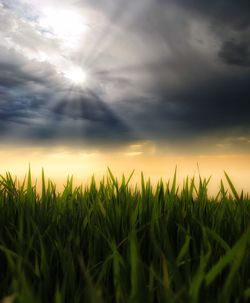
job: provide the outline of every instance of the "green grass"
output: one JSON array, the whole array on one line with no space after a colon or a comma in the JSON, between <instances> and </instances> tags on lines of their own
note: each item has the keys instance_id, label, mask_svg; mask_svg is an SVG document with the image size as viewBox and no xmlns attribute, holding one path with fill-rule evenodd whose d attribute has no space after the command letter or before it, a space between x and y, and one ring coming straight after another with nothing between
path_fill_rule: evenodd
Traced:
<instances>
[{"instance_id":1,"label":"green grass","mask_svg":"<svg viewBox=\"0 0 250 303\"><path fill-rule=\"evenodd\" d=\"M20 183L9 174L0 177L0 299L12 296L9 301L27 303L46 302L115 302L119 303L156 302L250 302L250 197L243 193L238 193L229 177L225 174L225 185L221 181L219 194L214 198L208 197L207 191L209 180L199 178L198 185L193 178L187 178L181 187L177 186L176 175L165 185L161 180L156 187L152 187L149 181L145 181L142 174L140 186L132 187L124 177L119 183L109 170L108 175L97 185L94 179L88 187L74 187L72 178L68 179L64 191L58 193L54 184L42 174L42 188L39 195L29 172L25 182Z\"/></svg>"}]
</instances>

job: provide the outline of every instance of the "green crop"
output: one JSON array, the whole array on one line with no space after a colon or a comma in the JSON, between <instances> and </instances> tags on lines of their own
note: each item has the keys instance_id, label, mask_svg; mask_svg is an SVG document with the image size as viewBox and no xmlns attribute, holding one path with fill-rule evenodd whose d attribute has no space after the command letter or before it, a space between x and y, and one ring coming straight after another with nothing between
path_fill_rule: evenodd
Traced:
<instances>
[{"instance_id":1,"label":"green crop","mask_svg":"<svg viewBox=\"0 0 250 303\"><path fill-rule=\"evenodd\" d=\"M141 175L141 185L130 186L131 175L127 181L124 177L118 182L109 169L108 175L97 185L93 177L90 185L74 187L73 178L69 178L62 192L57 192L55 184L42 174L42 186L40 192L32 181L30 170L25 181L20 182L8 173L0 178L0 298L7 302L35 303L86 302L148 303L159 302L250 302L250 199L248 194L238 193L228 175L225 174L226 185L221 181L219 193L214 197L208 197L209 179L202 179L186 178L182 187L178 186L176 175L165 185L161 179L155 187Z\"/></svg>"}]
</instances>

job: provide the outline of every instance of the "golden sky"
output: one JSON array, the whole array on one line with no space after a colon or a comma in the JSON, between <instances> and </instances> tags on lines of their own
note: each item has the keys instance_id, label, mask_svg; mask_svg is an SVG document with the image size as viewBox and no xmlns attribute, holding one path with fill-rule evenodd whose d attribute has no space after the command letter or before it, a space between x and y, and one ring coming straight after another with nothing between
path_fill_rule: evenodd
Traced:
<instances>
[{"instance_id":1,"label":"golden sky","mask_svg":"<svg viewBox=\"0 0 250 303\"><path fill-rule=\"evenodd\" d=\"M173 153L159 153L153 145L134 144L123 150L106 151L94 150L87 150L65 147L42 148L36 147L25 148L23 147L5 146L0 149L0 156L1 162L0 169L0 173L3 174L7 171L21 179L27 172L29 164L32 170L33 178L38 180L38 185L40 181L42 167L44 168L46 176L54 180L57 184L58 190L62 189L68 175L74 175L75 184L86 184L90 179L93 174L99 179L107 173L108 166L116 176L119 177L124 173L127 177L134 169L135 171L132 181L133 184L140 181L140 175L142 171L147 179L149 176L154 184L161 178L165 181L172 177L177 165L178 181L181 185L183 180L187 176L195 176L198 178L200 172L201 176L207 178L212 175L210 186L210 193L214 194L219 189L219 182L221 178L225 181L224 174L224 170L228 173L232 179L238 190L250 191L250 154L204 154L186 153L174 155Z\"/></svg>"}]
</instances>

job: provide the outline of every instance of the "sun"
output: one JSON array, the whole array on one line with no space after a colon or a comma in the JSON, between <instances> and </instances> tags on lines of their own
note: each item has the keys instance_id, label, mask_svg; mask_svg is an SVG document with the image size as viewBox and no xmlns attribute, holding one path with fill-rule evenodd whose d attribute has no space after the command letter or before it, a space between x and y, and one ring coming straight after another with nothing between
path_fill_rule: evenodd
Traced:
<instances>
[{"instance_id":1,"label":"sun","mask_svg":"<svg viewBox=\"0 0 250 303\"><path fill-rule=\"evenodd\" d=\"M65 78L69 79L73 85L80 86L87 83L87 72L82 69L83 68L77 67L75 67L64 73Z\"/></svg>"}]
</instances>

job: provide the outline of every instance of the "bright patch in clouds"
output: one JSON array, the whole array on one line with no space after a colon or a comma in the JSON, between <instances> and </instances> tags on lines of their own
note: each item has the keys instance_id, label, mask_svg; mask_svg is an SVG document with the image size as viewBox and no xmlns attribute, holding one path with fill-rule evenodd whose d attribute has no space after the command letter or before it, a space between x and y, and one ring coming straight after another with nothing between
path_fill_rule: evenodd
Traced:
<instances>
[{"instance_id":1,"label":"bright patch in clouds","mask_svg":"<svg viewBox=\"0 0 250 303\"><path fill-rule=\"evenodd\" d=\"M48 37L55 38L61 41L63 46L72 49L78 48L80 46L80 42L83 41L84 35L88 31L88 26L85 19L79 14L73 10L61 10L49 8L45 8L42 15L39 19L39 24L41 28L47 31Z\"/></svg>"}]
</instances>

